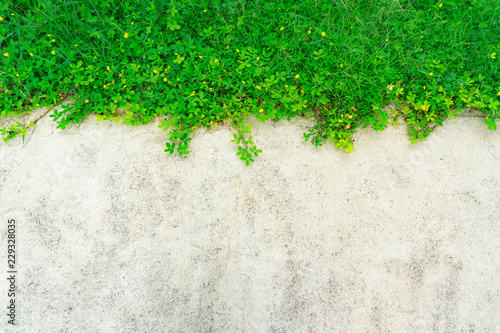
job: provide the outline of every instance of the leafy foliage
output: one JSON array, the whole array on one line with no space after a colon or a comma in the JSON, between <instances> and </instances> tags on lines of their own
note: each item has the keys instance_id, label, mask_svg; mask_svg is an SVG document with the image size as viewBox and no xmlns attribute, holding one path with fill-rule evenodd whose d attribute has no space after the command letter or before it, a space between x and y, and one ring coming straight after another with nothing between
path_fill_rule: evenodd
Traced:
<instances>
[{"instance_id":1,"label":"leafy foliage","mask_svg":"<svg viewBox=\"0 0 500 333\"><path fill-rule=\"evenodd\" d=\"M208 1L125 0L117 3L104 0L70 2L63 0L7 0L0 3L0 117L21 115L39 107L53 107L62 103L62 108L50 115L62 130L94 112L100 121L111 120L134 126L148 123L161 116L160 127L170 135L164 151L171 153L188 154L189 134L200 127L231 126L235 131L233 142L238 146L237 156L248 165L262 152L254 143L249 125L244 124L248 115L255 115L259 121L290 119L296 116L312 117L317 122L303 137L318 147L329 141L347 152L353 152L353 135L359 127L382 130L391 123L396 126L400 118L408 123L411 143L426 139L434 128L468 107L482 110L488 129L496 129L499 116L500 81L499 77L500 37L500 3L486 0L436 2L427 0L380 0L358 1L350 0L262 1L236 0ZM18 122L0 130L5 141L26 133L27 126ZM387 113L383 108L394 102L396 107Z\"/></svg>"}]
</instances>

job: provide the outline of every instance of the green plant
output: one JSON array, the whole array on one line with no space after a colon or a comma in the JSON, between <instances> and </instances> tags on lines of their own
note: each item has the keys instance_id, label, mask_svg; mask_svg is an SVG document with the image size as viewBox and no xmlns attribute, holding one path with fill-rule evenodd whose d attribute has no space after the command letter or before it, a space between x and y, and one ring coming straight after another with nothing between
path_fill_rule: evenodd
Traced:
<instances>
[{"instance_id":1,"label":"green plant","mask_svg":"<svg viewBox=\"0 0 500 333\"><path fill-rule=\"evenodd\" d=\"M26 135L27 128L33 126L33 120L29 125L25 126L23 123L19 122L14 123L9 126L8 128L6 127L0 129L0 134L5 137L3 138L4 142L6 142L13 138L17 136L22 136Z\"/></svg>"},{"instance_id":2,"label":"green plant","mask_svg":"<svg viewBox=\"0 0 500 333\"><path fill-rule=\"evenodd\" d=\"M234 140L230 140L238 145L238 151L235 155L239 156L242 161L244 161L247 166L252 162L254 162L253 157L258 157L258 154L262 152L262 150L258 149L252 140L252 136L250 135L245 141L244 134L250 134L251 134L251 129L252 125L250 123L247 127L242 123L238 125L237 132L239 134L233 133Z\"/></svg>"},{"instance_id":3,"label":"green plant","mask_svg":"<svg viewBox=\"0 0 500 333\"><path fill-rule=\"evenodd\" d=\"M230 126L235 129L236 154L248 166L261 151L255 145L245 121L252 114L260 121L290 119L297 116L313 118L316 124L304 134L304 139L317 146L330 142L347 152L353 152L353 134L360 128L383 129L402 120L409 124L409 140L413 143L427 139L434 129L466 108L481 109L489 129L496 129L499 116L500 92L499 61L500 3L488 0L460 1L394 0L362 1L347 0L265 1L236 0L210 1L125 0L115 4L107 0L71 2L60 0L8 0L0 3L0 117L22 116L41 106L55 111L49 116L63 129L80 122L93 112L99 121L110 120L133 126L146 124L160 117L160 127L170 135L164 151L171 153L188 154L189 134L202 127ZM26 133L28 127L18 121L0 130L5 141ZM385 111L388 105L394 106L390 112Z\"/></svg>"}]
</instances>

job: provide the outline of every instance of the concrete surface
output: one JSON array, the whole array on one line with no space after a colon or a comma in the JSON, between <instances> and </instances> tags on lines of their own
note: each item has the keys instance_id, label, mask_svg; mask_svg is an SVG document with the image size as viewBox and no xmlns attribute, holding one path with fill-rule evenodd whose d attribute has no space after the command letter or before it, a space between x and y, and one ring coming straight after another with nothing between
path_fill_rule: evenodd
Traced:
<instances>
[{"instance_id":1,"label":"concrete surface","mask_svg":"<svg viewBox=\"0 0 500 333\"><path fill-rule=\"evenodd\" d=\"M89 119L80 126L60 131L46 114L33 133L0 146L0 199L2 276L7 275L7 218L17 219L18 289L16 327L7 324L7 279L0 279L1 332L500 332L500 274L500 131L488 131L481 117L464 117L446 122L432 134L427 142L410 146L404 125L378 132L366 128L356 135L356 151L349 155L330 145L316 148L302 139L310 123L304 119L264 124L254 121L253 136L263 152L251 167L246 167L235 155L236 147L231 141L232 133L227 126L196 132L188 157L168 155L162 151L167 135L154 125L134 127Z\"/></svg>"}]
</instances>

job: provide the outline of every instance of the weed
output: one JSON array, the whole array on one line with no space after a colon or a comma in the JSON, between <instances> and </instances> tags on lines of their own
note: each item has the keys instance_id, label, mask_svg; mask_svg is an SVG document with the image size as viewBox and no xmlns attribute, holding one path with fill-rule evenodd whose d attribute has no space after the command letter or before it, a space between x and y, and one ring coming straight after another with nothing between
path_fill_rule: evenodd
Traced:
<instances>
[{"instance_id":1,"label":"weed","mask_svg":"<svg viewBox=\"0 0 500 333\"><path fill-rule=\"evenodd\" d=\"M52 108L62 103L62 107L51 115L61 129L80 122L91 113L96 113L99 121L111 120L130 125L144 125L161 116L160 127L170 135L164 151L171 153L189 154L189 134L198 128L225 125L235 129L233 142L238 146L236 155L248 165L262 152L254 144L249 125L244 124L248 115L255 115L259 121L290 119L297 116L312 117L317 122L303 137L318 147L329 141L347 152L353 152L353 134L360 128L370 127L379 131L403 119L409 126L409 138L412 143L427 139L433 129L466 108L482 110L488 129L496 129L499 116L500 94L499 63L500 3L488 0L461 1L401 0L356 1L352 0L259 1L241 0L208 1L124 0L117 4L106 0L71 2L60 0L7 0L0 3L0 117L23 115L38 107ZM27 126L19 122L0 130L5 141L26 133ZM383 110L391 102L396 106L389 113Z\"/></svg>"}]
</instances>

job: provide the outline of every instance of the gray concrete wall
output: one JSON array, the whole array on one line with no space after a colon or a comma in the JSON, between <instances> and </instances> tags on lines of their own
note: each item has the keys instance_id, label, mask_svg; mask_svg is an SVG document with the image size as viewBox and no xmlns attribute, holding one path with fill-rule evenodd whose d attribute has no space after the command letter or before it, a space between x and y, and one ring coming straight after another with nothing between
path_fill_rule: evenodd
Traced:
<instances>
[{"instance_id":1,"label":"gray concrete wall","mask_svg":"<svg viewBox=\"0 0 500 333\"><path fill-rule=\"evenodd\" d=\"M235 156L236 146L230 142L233 133L226 126L195 132L189 156L172 156L162 152L167 135L153 124L139 128L89 119L80 126L62 131L45 115L31 135L0 145L0 197L2 277L7 271L7 218L17 219L17 327L6 324L8 280L0 278L0 331L11 332L499 332L500 131L488 131L481 118L465 117L448 121L425 142L410 146L404 125L378 132L366 128L356 135L356 151L349 155L330 145L316 148L301 138L311 123L303 119L264 124L254 121L253 136L263 152L251 167L247 167Z\"/></svg>"}]
</instances>

